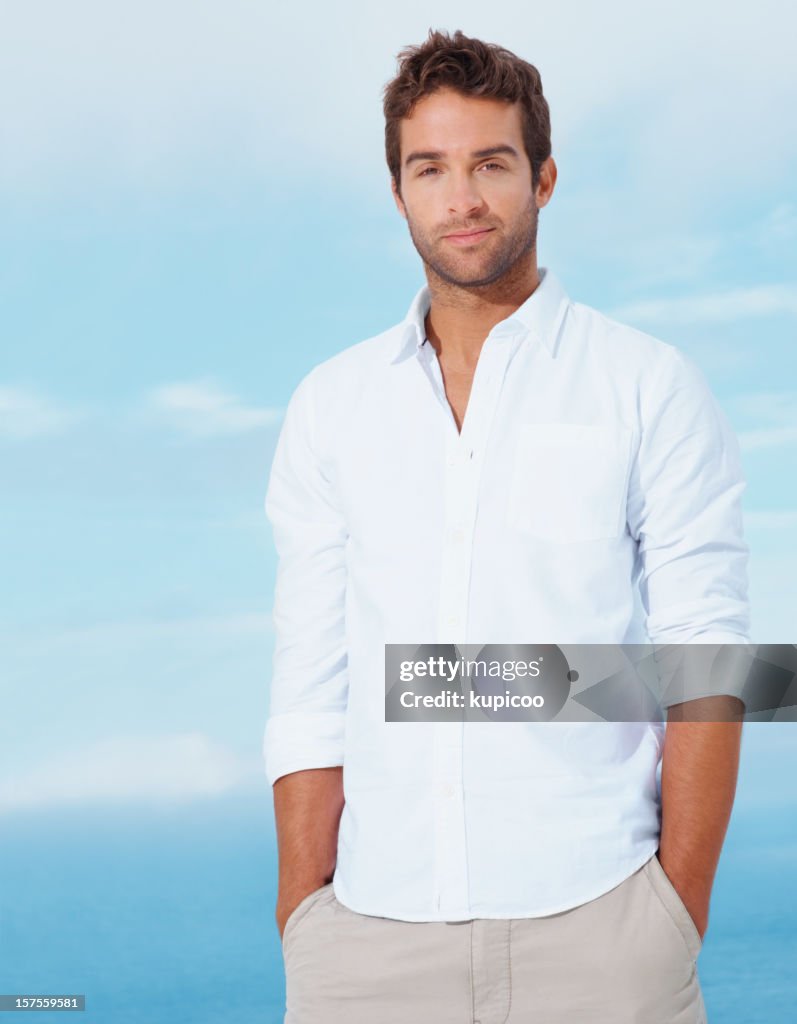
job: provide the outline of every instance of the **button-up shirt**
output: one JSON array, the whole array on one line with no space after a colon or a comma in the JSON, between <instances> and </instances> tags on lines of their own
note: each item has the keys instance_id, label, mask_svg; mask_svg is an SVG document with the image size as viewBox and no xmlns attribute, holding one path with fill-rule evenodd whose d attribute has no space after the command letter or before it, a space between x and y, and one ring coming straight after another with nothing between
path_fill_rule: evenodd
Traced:
<instances>
[{"instance_id":1,"label":"button-up shirt","mask_svg":"<svg viewBox=\"0 0 797 1024\"><path fill-rule=\"evenodd\" d=\"M613 888L643 864L658 848L661 813L659 771L665 726L660 722L385 722L385 644L639 644L748 642L747 547L743 539L741 497L745 486L737 441L701 372L679 349L570 299L554 273L541 267L539 286L516 311L491 329L480 351L461 432L448 402L437 354L424 335L430 290L421 288L402 322L327 359L304 376L290 398L273 461L265 502L279 557L274 605L275 649L264 753L268 781L299 770L342 765L345 802L339 830L334 892L341 903L360 913L412 921L543 916L577 906Z\"/></svg>"}]
</instances>

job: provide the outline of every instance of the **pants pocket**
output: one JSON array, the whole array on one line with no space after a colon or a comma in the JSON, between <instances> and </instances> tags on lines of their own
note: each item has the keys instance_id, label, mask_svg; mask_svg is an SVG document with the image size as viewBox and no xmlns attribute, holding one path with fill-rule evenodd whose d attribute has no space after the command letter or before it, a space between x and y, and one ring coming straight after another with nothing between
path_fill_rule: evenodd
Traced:
<instances>
[{"instance_id":1,"label":"pants pocket","mask_svg":"<svg viewBox=\"0 0 797 1024\"><path fill-rule=\"evenodd\" d=\"M658 855L654 854L646 864L644 870L649 883L660 900L663 906L675 924L682 936L692 959L697 960L703 944L700 934L686 906L660 863Z\"/></svg>"},{"instance_id":2,"label":"pants pocket","mask_svg":"<svg viewBox=\"0 0 797 1024\"><path fill-rule=\"evenodd\" d=\"M284 927L282 937L282 948L284 953L287 947L288 940L293 937L297 927L307 916L317 901L328 891L332 888L333 883L330 882L306 895L294 909L289 916Z\"/></svg>"}]
</instances>

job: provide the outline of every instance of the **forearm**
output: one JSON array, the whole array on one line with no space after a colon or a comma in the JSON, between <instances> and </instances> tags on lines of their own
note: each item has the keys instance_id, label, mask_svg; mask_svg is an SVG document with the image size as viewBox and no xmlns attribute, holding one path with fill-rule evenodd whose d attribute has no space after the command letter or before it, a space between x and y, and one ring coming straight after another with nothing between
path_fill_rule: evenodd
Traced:
<instances>
[{"instance_id":1,"label":"forearm","mask_svg":"<svg viewBox=\"0 0 797 1024\"><path fill-rule=\"evenodd\" d=\"M280 935L289 914L307 894L331 881L336 863L339 824L344 802L342 766L293 772L278 778L273 787L279 863L277 919Z\"/></svg>"},{"instance_id":2,"label":"forearm","mask_svg":"<svg viewBox=\"0 0 797 1024\"><path fill-rule=\"evenodd\" d=\"M709 697L670 707L663 753L661 793L662 803L662 824L659 855L660 862L692 913L699 928L707 922L709 898L732 810L738 773L742 726L743 705L734 697Z\"/></svg>"}]
</instances>

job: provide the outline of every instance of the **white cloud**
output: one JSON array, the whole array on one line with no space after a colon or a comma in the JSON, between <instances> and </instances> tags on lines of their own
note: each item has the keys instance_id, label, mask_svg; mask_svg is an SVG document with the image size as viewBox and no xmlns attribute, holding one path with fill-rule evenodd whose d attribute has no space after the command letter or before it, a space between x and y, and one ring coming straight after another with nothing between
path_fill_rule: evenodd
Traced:
<instances>
[{"instance_id":1,"label":"white cloud","mask_svg":"<svg viewBox=\"0 0 797 1024\"><path fill-rule=\"evenodd\" d=\"M613 310L611 315L618 320L641 323L662 323L691 325L710 322L719 323L736 321L740 319L781 314L797 314L797 286L778 284L733 289L700 295L651 300L627 304Z\"/></svg>"},{"instance_id":2,"label":"white cloud","mask_svg":"<svg viewBox=\"0 0 797 1024\"><path fill-rule=\"evenodd\" d=\"M89 645L98 643L124 647L142 647L158 641L169 641L181 643L196 642L198 636L208 640L248 635L261 636L274 630L271 613L240 613L232 615L202 616L156 620L128 620L105 622L94 625L78 626L48 634L48 644Z\"/></svg>"},{"instance_id":3,"label":"white cloud","mask_svg":"<svg viewBox=\"0 0 797 1024\"><path fill-rule=\"evenodd\" d=\"M770 554L758 551L758 540L754 543L749 569L749 592L752 623L751 637L755 643L772 644L793 643L795 615L797 611L797 559L792 554L796 547L782 542L788 538L779 537L776 553Z\"/></svg>"},{"instance_id":4,"label":"white cloud","mask_svg":"<svg viewBox=\"0 0 797 1024\"><path fill-rule=\"evenodd\" d=\"M175 382L155 388L146 395L137 412L144 412L144 419L154 419L180 433L194 437L215 437L245 433L280 423L284 413L283 407L247 406L239 396L227 391L210 378ZM61 434L89 416L89 409L69 408L63 403L29 388L0 386L0 439L21 440ZM106 412L113 418L118 417L118 411L111 409Z\"/></svg>"},{"instance_id":5,"label":"white cloud","mask_svg":"<svg viewBox=\"0 0 797 1024\"><path fill-rule=\"evenodd\" d=\"M261 771L260 759L245 760L199 732L161 736L121 736L105 739L87 747L62 754L42 764L21 777L0 781L0 812L33 807L81 803L134 802L162 803L218 796L254 780Z\"/></svg>"},{"instance_id":6,"label":"white cloud","mask_svg":"<svg viewBox=\"0 0 797 1024\"><path fill-rule=\"evenodd\" d=\"M741 414L748 416L756 420L782 426L797 425L797 391L762 391L737 395L732 400L733 407Z\"/></svg>"},{"instance_id":7,"label":"white cloud","mask_svg":"<svg viewBox=\"0 0 797 1024\"><path fill-rule=\"evenodd\" d=\"M431 15L426 0L408 0L384 19L379 9L361 0L307 6L232 0L198 5L191 0L142 0L127 9L120 32L117 7L95 0L6 5L0 42L0 116L5 130L1 179L19 189L65 177L90 184L115 178L165 183L205 173L212 181L234 152L243 153L254 172L318 175L318 159L323 160L322 176L332 175L358 186L382 167L380 87L393 75L397 50L424 38L430 23L503 43L539 66L551 104L558 145L609 115L607 146L625 151L634 180L652 182L670 209L699 208L700 196L729 186L748 189L754 156L756 187L787 167L795 149L795 134L786 130L797 87L792 66L793 8L775 0L730 10L718 0L677 0L639 16L639 5L631 0L565 2L547 9L543 19L517 0L490 8L475 0L439 0ZM617 122L631 115L636 129L627 134Z\"/></svg>"},{"instance_id":8,"label":"white cloud","mask_svg":"<svg viewBox=\"0 0 797 1024\"><path fill-rule=\"evenodd\" d=\"M797 510L788 509L786 510L773 510L769 511L759 510L744 513L744 526L759 529L781 529L797 527Z\"/></svg>"},{"instance_id":9,"label":"white cloud","mask_svg":"<svg viewBox=\"0 0 797 1024\"><path fill-rule=\"evenodd\" d=\"M797 443L797 426L786 426L782 427L763 428L739 432L738 439L742 451L753 451L768 448L792 445Z\"/></svg>"},{"instance_id":10,"label":"white cloud","mask_svg":"<svg viewBox=\"0 0 797 1024\"><path fill-rule=\"evenodd\" d=\"M211 650L231 639L247 637L258 638L274 633L274 623L270 612L241 612L228 615L198 615L160 620L147 620L140 618L53 630L15 628L12 634L0 631L0 645L12 646L17 653L32 654L43 651L49 654L79 651L83 654L124 651L128 655L137 655L143 651L181 648Z\"/></svg>"},{"instance_id":11,"label":"white cloud","mask_svg":"<svg viewBox=\"0 0 797 1024\"><path fill-rule=\"evenodd\" d=\"M779 204L759 223L756 234L756 239L760 245L767 245L774 242L789 240L797 236L797 208L794 203L785 202Z\"/></svg>"},{"instance_id":12,"label":"white cloud","mask_svg":"<svg viewBox=\"0 0 797 1024\"><path fill-rule=\"evenodd\" d=\"M742 450L747 451L797 444L797 392L784 390L777 391L762 391L737 395L730 401L736 414L753 422L755 426L739 432L738 436Z\"/></svg>"},{"instance_id":13,"label":"white cloud","mask_svg":"<svg viewBox=\"0 0 797 1024\"><path fill-rule=\"evenodd\" d=\"M147 398L147 406L157 417L179 432L196 437L212 437L244 433L278 423L285 412L282 408L246 406L239 397L223 390L213 381L205 379L172 383L154 389Z\"/></svg>"},{"instance_id":14,"label":"white cloud","mask_svg":"<svg viewBox=\"0 0 797 1024\"><path fill-rule=\"evenodd\" d=\"M20 440L61 433L81 418L82 414L75 410L69 409L47 397L23 388L0 387L0 438Z\"/></svg>"}]
</instances>

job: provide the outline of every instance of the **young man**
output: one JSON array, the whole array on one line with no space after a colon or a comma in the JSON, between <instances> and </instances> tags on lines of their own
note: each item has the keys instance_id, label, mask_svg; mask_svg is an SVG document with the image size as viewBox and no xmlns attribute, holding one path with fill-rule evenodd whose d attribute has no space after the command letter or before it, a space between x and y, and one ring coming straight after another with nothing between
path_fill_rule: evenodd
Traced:
<instances>
[{"instance_id":1,"label":"young man","mask_svg":"<svg viewBox=\"0 0 797 1024\"><path fill-rule=\"evenodd\" d=\"M748 640L747 553L741 526L742 475L736 440L698 369L677 349L570 300L552 270L537 266L537 221L556 184L548 111L537 69L500 47L434 31L422 45L402 51L397 77L385 89L386 149L395 201L424 265L426 281L403 322L328 359L305 376L291 398L273 462L266 503L280 558L274 612L276 647L265 746L267 775L273 786L279 850L278 926L284 943L288 1024L518 1024L539 1020L549 1024L699 1024L706 1019L696 964L708 920L709 898L735 792L741 724L716 720L720 695L698 701L707 722L673 705L667 723L385 722L385 643L744 643Z\"/></svg>"}]
</instances>

